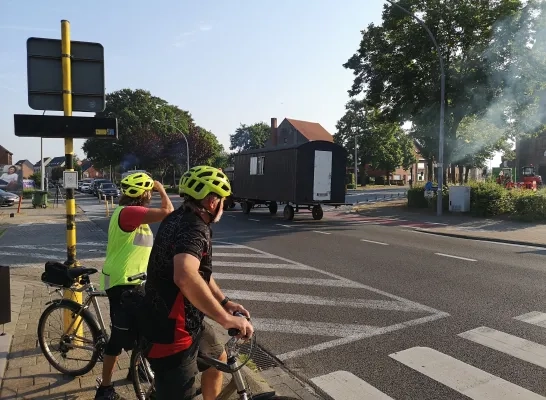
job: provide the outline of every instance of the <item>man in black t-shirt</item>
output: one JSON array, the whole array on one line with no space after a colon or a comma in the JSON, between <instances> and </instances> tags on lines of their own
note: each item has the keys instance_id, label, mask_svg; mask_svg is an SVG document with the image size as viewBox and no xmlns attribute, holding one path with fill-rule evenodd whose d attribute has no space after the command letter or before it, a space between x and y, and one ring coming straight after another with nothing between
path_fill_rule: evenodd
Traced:
<instances>
[{"instance_id":1,"label":"man in black t-shirt","mask_svg":"<svg viewBox=\"0 0 546 400\"><path fill-rule=\"evenodd\" d=\"M145 354L154 373L157 400L172 399L190 400L195 394L195 376L199 370L196 360L197 350L225 362L227 357L222 345L216 338L212 327L202 321L205 314L226 329L232 328L239 329L241 337L250 337L254 330L247 319L233 316L234 312L238 311L249 317L248 311L225 296L212 277L211 223L218 222L222 215L224 198L230 195L231 188L227 177L216 168L205 166L193 167L183 175L179 189L185 200L183 206L169 215L160 225L148 263L144 303L147 324L143 329L143 336L149 344ZM213 368L203 370L202 383L203 400L215 400L222 387L222 373Z\"/></svg>"}]
</instances>

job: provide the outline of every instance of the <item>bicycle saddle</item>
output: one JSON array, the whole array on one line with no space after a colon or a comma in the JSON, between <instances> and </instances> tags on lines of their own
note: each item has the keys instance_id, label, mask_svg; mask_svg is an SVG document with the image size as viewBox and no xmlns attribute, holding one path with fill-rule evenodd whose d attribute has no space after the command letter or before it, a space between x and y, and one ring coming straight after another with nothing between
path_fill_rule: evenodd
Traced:
<instances>
[{"instance_id":1,"label":"bicycle saddle","mask_svg":"<svg viewBox=\"0 0 546 400\"><path fill-rule=\"evenodd\" d=\"M99 271L98 270L94 268L81 267L78 267L74 268L70 268L67 270L67 274L70 279L75 279L81 276L82 275L90 275L95 273Z\"/></svg>"}]
</instances>

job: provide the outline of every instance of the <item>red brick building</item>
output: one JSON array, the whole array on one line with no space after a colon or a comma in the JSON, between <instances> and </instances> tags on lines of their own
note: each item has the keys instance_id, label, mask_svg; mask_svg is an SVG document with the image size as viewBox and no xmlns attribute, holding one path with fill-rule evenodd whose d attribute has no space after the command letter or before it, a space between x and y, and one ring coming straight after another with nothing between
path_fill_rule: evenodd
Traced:
<instances>
[{"instance_id":1,"label":"red brick building","mask_svg":"<svg viewBox=\"0 0 546 400\"><path fill-rule=\"evenodd\" d=\"M0 165L13 165L13 158L12 160L13 153L12 153L2 146L0 144Z\"/></svg>"}]
</instances>

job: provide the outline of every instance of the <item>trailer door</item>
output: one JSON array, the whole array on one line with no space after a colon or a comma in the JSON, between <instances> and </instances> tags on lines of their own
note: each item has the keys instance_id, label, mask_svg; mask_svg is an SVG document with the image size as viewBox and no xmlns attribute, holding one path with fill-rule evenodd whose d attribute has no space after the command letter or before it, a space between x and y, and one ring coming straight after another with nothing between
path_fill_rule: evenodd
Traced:
<instances>
[{"instance_id":1,"label":"trailer door","mask_svg":"<svg viewBox=\"0 0 546 400\"><path fill-rule=\"evenodd\" d=\"M313 200L320 201L330 200L331 196L332 156L332 151L323 151L315 150L314 171Z\"/></svg>"}]
</instances>

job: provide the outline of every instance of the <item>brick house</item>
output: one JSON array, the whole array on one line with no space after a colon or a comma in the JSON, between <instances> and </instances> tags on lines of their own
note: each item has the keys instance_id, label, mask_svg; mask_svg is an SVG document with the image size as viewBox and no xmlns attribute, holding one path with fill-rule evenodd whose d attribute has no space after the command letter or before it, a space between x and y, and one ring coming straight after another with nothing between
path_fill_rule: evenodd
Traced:
<instances>
[{"instance_id":1,"label":"brick house","mask_svg":"<svg viewBox=\"0 0 546 400\"><path fill-rule=\"evenodd\" d=\"M535 166L535 173L541 176L544 182L546 179L546 132L542 132L539 136L532 138L518 139L516 142L516 160L515 164L516 170L516 176L519 176L523 167L532 165Z\"/></svg>"},{"instance_id":2,"label":"brick house","mask_svg":"<svg viewBox=\"0 0 546 400\"><path fill-rule=\"evenodd\" d=\"M317 140L333 142L333 136L318 123L285 118L278 127L277 124L277 118L271 118L271 137L264 143L264 148L273 147L291 146Z\"/></svg>"},{"instance_id":3,"label":"brick house","mask_svg":"<svg viewBox=\"0 0 546 400\"><path fill-rule=\"evenodd\" d=\"M25 159L26 160L19 160L15 165L20 167L20 168L22 172L23 179L27 179L32 175L34 174L34 166L30 161Z\"/></svg>"},{"instance_id":4,"label":"brick house","mask_svg":"<svg viewBox=\"0 0 546 400\"><path fill-rule=\"evenodd\" d=\"M13 158L12 160L13 153L12 153L2 146L0 144L0 165L13 165Z\"/></svg>"},{"instance_id":5,"label":"brick house","mask_svg":"<svg viewBox=\"0 0 546 400\"><path fill-rule=\"evenodd\" d=\"M82 169L82 179L89 178L94 178L94 179L103 177L102 171L95 169L92 162L88 160L84 160L81 165Z\"/></svg>"},{"instance_id":6,"label":"brick house","mask_svg":"<svg viewBox=\"0 0 546 400\"><path fill-rule=\"evenodd\" d=\"M34 172L37 173L41 171L41 166L43 160L44 166L44 168L48 168L47 167L51 161L52 160L51 157L45 157L42 161L38 161L38 162L34 164Z\"/></svg>"}]
</instances>

